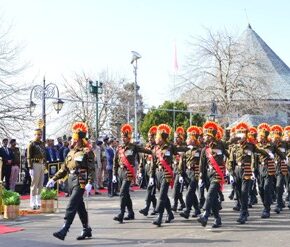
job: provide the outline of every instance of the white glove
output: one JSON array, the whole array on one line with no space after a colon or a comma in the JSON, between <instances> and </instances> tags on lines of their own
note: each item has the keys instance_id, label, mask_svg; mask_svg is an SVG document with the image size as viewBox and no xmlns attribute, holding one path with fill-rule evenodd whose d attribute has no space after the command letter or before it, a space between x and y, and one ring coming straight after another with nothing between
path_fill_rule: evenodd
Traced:
<instances>
[{"instance_id":1,"label":"white glove","mask_svg":"<svg viewBox=\"0 0 290 247\"><path fill-rule=\"evenodd\" d=\"M271 152L269 152L270 159L274 159L274 154Z\"/></svg>"},{"instance_id":2,"label":"white glove","mask_svg":"<svg viewBox=\"0 0 290 247\"><path fill-rule=\"evenodd\" d=\"M29 169L29 173L32 178L34 175L34 170L33 169Z\"/></svg>"},{"instance_id":3,"label":"white glove","mask_svg":"<svg viewBox=\"0 0 290 247\"><path fill-rule=\"evenodd\" d=\"M252 173L251 179L254 180L256 179L256 177L254 173Z\"/></svg>"},{"instance_id":4,"label":"white glove","mask_svg":"<svg viewBox=\"0 0 290 247\"><path fill-rule=\"evenodd\" d=\"M203 182L202 179L199 179L198 184L199 187L202 187L203 186Z\"/></svg>"},{"instance_id":5,"label":"white glove","mask_svg":"<svg viewBox=\"0 0 290 247\"><path fill-rule=\"evenodd\" d=\"M230 184L233 184L234 182L234 177L230 175Z\"/></svg>"},{"instance_id":6,"label":"white glove","mask_svg":"<svg viewBox=\"0 0 290 247\"><path fill-rule=\"evenodd\" d=\"M138 175L138 178L141 179L142 179L142 175L141 171Z\"/></svg>"},{"instance_id":7,"label":"white glove","mask_svg":"<svg viewBox=\"0 0 290 247\"><path fill-rule=\"evenodd\" d=\"M182 184L183 184L184 180L182 176L180 176L179 179L179 183Z\"/></svg>"},{"instance_id":8,"label":"white glove","mask_svg":"<svg viewBox=\"0 0 290 247\"><path fill-rule=\"evenodd\" d=\"M87 193L88 195L92 189L92 184L88 183L87 183L85 187L85 189Z\"/></svg>"},{"instance_id":9,"label":"white glove","mask_svg":"<svg viewBox=\"0 0 290 247\"><path fill-rule=\"evenodd\" d=\"M117 183L117 179L115 175L113 175L112 181L113 183Z\"/></svg>"},{"instance_id":10,"label":"white glove","mask_svg":"<svg viewBox=\"0 0 290 247\"><path fill-rule=\"evenodd\" d=\"M50 188L54 186L55 182L53 179L51 179L47 182L46 187L49 188Z\"/></svg>"},{"instance_id":11,"label":"white glove","mask_svg":"<svg viewBox=\"0 0 290 247\"><path fill-rule=\"evenodd\" d=\"M150 178L149 180L149 184L147 185L152 186L154 185L154 178Z\"/></svg>"}]
</instances>

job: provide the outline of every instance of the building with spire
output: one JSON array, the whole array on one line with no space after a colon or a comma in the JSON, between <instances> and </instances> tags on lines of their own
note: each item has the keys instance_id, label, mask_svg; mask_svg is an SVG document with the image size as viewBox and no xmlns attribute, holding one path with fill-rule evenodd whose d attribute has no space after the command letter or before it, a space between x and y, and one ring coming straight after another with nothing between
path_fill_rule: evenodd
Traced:
<instances>
[{"instance_id":1,"label":"building with spire","mask_svg":"<svg viewBox=\"0 0 290 247\"><path fill-rule=\"evenodd\" d=\"M191 90L181 96L189 104L189 108L196 112L202 112L226 125L230 125L235 122L245 121L252 125L256 125L263 121L285 125L290 124L290 69L282 60L253 29L249 23L247 28L237 40L235 44L231 43L231 49L235 51L236 57L231 63L233 64L230 70L226 60L231 58L225 56L221 61L226 61L223 69L206 71L202 73L215 75L213 80L211 77L205 77ZM218 90L222 90L222 94L217 94ZM213 105L215 105L215 111L213 112ZM206 85L208 78L210 83ZM219 67L214 64L213 68ZM198 90L199 86L203 90Z\"/></svg>"}]
</instances>

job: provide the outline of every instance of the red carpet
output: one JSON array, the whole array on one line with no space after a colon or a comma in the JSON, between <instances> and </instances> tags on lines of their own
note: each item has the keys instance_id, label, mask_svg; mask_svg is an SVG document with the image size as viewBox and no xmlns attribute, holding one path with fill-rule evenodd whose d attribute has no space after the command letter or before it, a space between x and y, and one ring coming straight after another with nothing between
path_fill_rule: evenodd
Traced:
<instances>
[{"instance_id":1,"label":"red carpet","mask_svg":"<svg viewBox=\"0 0 290 247\"><path fill-rule=\"evenodd\" d=\"M11 227L3 225L0 225L0 234L10 233L24 230L23 228L17 227Z\"/></svg>"},{"instance_id":2,"label":"red carpet","mask_svg":"<svg viewBox=\"0 0 290 247\"><path fill-rule=\"evenodd\" d=\"M30 195L22 195L21 198L21 200L28 200L30 199ZM100 189L97 191L103 194L106 194L108 190L105 188L104 189ZM129 188L132 189L134 191L141 189L138 187L140 186L134 186ZM59 197L64 197L65 195L65 193L63 192L59 192ZM94 195L94 191L93 189L91 193Z\"/></svg>"}]
</instances>

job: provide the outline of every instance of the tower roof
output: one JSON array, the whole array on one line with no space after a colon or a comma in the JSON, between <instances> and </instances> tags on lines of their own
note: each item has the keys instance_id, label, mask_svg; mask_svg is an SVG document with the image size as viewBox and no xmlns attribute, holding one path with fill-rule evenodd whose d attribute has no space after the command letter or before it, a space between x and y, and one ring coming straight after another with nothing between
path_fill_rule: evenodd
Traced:
<instances>
[{"instance_id":1,"label":"tower roof","mask_svg":"<svg viewBox=\"0 0 290 247\"><path fill-rule=\"evenodd\" d=\"M256 61L260 64L262 69L260 70L250 71L260 77L262 75L267 82L270 87L269 89L271 93L271 98L280 99L290 99L290 69L282 60L267 44L252 28L250 24L248 27L242 34L240 39L240 43L246 48L246 52L251 56L255 57Z\"/></svg>"}]
</instances>

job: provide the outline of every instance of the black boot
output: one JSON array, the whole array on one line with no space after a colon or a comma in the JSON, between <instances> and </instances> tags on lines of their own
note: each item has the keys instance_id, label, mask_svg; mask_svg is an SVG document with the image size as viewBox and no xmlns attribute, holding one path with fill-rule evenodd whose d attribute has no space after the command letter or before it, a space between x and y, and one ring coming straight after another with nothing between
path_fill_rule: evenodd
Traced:
<instances>
[{"instance_id":1,"label":"black boot","mask_svg":"<svg viewBox=\"0 0 290 247\"><path fill-rule=\"evenodd\" d=\"M64 240L66 236L66 235L69 230L70 225L66 223L65 223L63 227L58 231L53 233L53 236L61 240Z\"/></svg>"},{"instance_id":2,"label":"black boot","mask_svg":"<svg viewBox=\"0 0 290 247\"><path fill-rule=\"evenodd\" d=\"M86 238L91 238L92 236L92 229L90 227L86 227L85 229L84 227L81 233L82 234L75 239L79 240L84 240Z\"/></svg>"},{"instance_id":3,"label":"black boot","mask_svg":"<svg viewBox=\"0 0 290 247\"><path fill-rule=\"evenodd\" d=\"M174 216L172 212L170 212L172 211L168 212L168 215L166 221L165 219L165 223L170 223L174 218Z\"/></svg>"},{"instance_id":4,"label":"black boot","mask_svg":"<svg viewBox=\"0 0 290 247\"><path fill-rule=\"evenodd\" d=\"M262 213L261 218L270 218L270 212L264 209Z\"/></svg>"},{"instance_id":5,"label":"black boot","mask_svg":"<svg viewBox=\"0 0 290 247\"><path fill-rule=\"evenodd\" d=\"M190 215L190 211L188 210L186 210L182 212L181 211L180 216L186 219L188 219Z\"/></svg>"},{"instance_id":6,"label":"black boot","mask_svg":"<svg viewBox=\"0 0 290 247\"><path fill-rule=\"evenodd\" d=\"M197 219L200 224L201 222L201 224L204 228L207 224L208 218L209 217L204 214L202 215L203 214L199 215L198 219Z\"/></svg>"},{"instance_id":7,"label":"black boot","mask_svg":"<svg viewBox=\"0 0 290 247\"><path fill-rule=\"evenodd\" d=\"M245 224L246 222L246 218L245 214L241 213L238 219L237 218L237 222L241 224Z\"/></svg>"},{"instance_id":8,"label":"black boot","mask_svg":"<svg viewBox=\"0 0 290 247\"><path fill-rule=\"evenodd\" d=\"M219 215L216 219L215 217L214 224L213 223L212 228L217 228L221 227L222 223L221 221L221 217Z\"/></svg>"},{"instance_id":9,"label":"black boot","mask_svg":"<svg viewBox=\"0 0 290 247\"><path fill-rule=\"evenodd\" d=\"M154 208L152 212L151 211L150 215L155 215L159 212Z\"/></svg>"},{"instance_id":10,"label":"black boot","mask_svg":"<svg viewBox=\"0 0 290 247\"><path fill-rule=\"evenodd\" d=\"M139 209L139 213L144 215L145 216L149 215L148 214L148 211L146 206L145 208L144 208L140 210Z\"/></svg>"},{"instance_id":11,"label":"black boot","mask_svg":"<svg viewBox=\"0 0 290 247\"><path fill-rule=\"evenodd\" d=\"M132 211L131 213L130 211L126 217L124 217L124 220L134 220L135 218L134 212Z\"/></svg>"},{"instance_id":12,"label":"black boot","mask_svg":"<svg viewBox=\"0 0 290 247\"><path fill-rule=\"evenodd\" d=\"M155 225L159 227L160 227L162 223L162 220L163 214L159 213L159 214L156 220L151 223Z\"/></svg>"},{"instance_id":13,"label":"black boot","mask_svg":"<svg viewBox=\"0 0 290 247\"><path fill-rule=\"evenodd\" d=\"M124 213L121 213L119 214L113 218L113 220L118 221L121 223L123 223L124 215Z\"/></svg>"},{"instance_id":14,"label":"black boot","mask_svg":"<svg viewBox=\"0 0 290 247\"><path fill-rule=\"evenodd\" d=\"M194 218L199 217L197 216L201 214L201 213L200 209L195 209L195 211L193 215L191 216Z\"/></svg>"}]
</instances>

